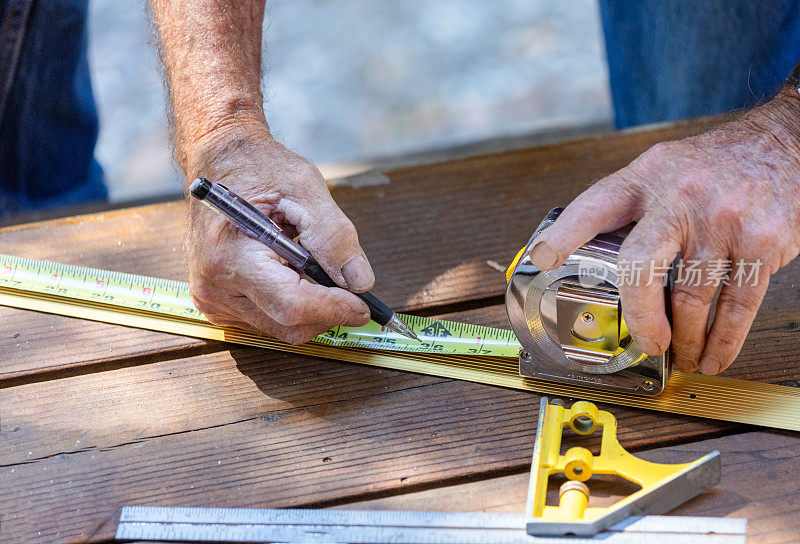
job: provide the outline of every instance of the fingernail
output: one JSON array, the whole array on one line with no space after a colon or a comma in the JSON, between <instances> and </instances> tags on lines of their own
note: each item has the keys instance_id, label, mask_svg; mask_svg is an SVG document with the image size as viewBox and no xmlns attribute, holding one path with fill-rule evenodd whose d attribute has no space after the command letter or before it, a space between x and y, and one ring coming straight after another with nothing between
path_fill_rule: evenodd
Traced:
<instances>
[{"instance_id":1,"label":"fingernail","mask_svg":"<svg viewBox=\"0 0 800 544\"><path fill-rule=\"evenodd\" d=\"M719 373L721 367L721 363L715 358L709 355L706 355L702 357L700 364L700 369L703 374L713 375Z\"/></svg>"},{"instance_id":2,"label":"fingernail","mask_svg":"<svg viewBox=\"0 0 800 544\"><path fill-rule=\"evenodd\" d=\"M544 241L537 242L530 252L531 261L533 265L542 270L548 270L554 268L559 259L559 255L555 250Z\"/></svg>"},{"instance_id":3,"label":"fingernail","mask_svg":"<svg viewBox=\"0 0 800 544\"><path fill-rule=\"evenodd\" d=\"M694 360L675 353L673 356L673 365L680 371L689 373L695 371L698 367L698 362Z\"/></svg>"},{"instance_id":4,"label":"fingernail","mask_svg":"<svg viewBox=\"0 0 800 544\"><path fill-rule=\"evenodd\" d=\"M649 355L658 355L661 351L658 345L653 341L648 338L641 336L634 336L635 341L643 352Z\"/></svg>"},{"instance_id":5,"label":"fingernail","mask_svg":"<svg viewBox=\"0 0 800 544\"><path fill-rule=\"evenodd\" d=\"M361 253L348 261L342 268L342 273L349 289L355 292L363 292L369 290L374 284L375 279L373 271L365 255Z\"/></svg>"}]
</instances>

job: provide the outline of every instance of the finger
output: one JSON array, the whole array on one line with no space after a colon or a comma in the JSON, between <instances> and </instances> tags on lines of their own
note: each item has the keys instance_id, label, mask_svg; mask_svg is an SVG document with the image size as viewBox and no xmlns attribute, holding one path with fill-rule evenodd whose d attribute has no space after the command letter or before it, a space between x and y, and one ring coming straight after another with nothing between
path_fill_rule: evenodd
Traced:
<instances>
[{"instance_id":1,"label":"finger","mask_svg":"<svg viewBox=\"0 0 800 544\"><path fill-rule=\"evenodd\" d=\"M324 324L315 324L292 327L284 326L271 319L265 314L250 300L242 296L228 298L213 311L205 314L212 323L220 326L231 327L267 335L296 345L308 342L331 328ZM358 326L364 323L346 323L351 326Z\"/></svg>"},{"instance_id":2,"label":"finger","mask_svg":"<svg viewBox=\"0 0 800 544\"><path fill-rule=\"evenodd\" d=\"M746 263L738 263L732 272L730 281L722 290L718 299L714 319L705 344L700 364L700 370L705 374L717 374L730 366L740 351L766 292L769 282L769 273L759 274L753 282L737 282L736 269L741 268Z\"/></svg>"},{"instance_id":3,"label":"finger","mask_svg":"<svg viewBox=\"0 0 800 544\"><path fill-rule=\"evenodd\" d=\"M324 323L316 323L293 326L285 326L275 321L262 312L251 300L252 310L246 313L246 321L241 328L251 330L277 338L290 344L297 345L308 342L336 326ZM349 326L359 326L364 324L360 319L356 322L348 322L343 324Z\"/></svg>"},{"instance_id":4,"label":"finger","mask_svg":"<svg viewBox=\"0 0 800 544\"><path fill-rule=\"evenodd\" d=\"M677 234L667 221L659 217L645 216L632 230L620 248L618 271L620 275L619 287L624 318L631 334L643 351L651 356L663 353L669 345L671 330L665 311L664 278L672 261L680 250L680 244L677 240Z\"/></svg>"},{"instance_id":5,"label":"finger","mask_svg":"<svg viewBox=\"0 0 800 544\"><path fill-rule=\"evenodd\" d=\"M550 270L563 264L572 253L599 233L610 231L625 225L636 219L637 197L631 185L623 180L618 174L613 174L597 182L579 196L564 209L553 225L540 233L530 253L532 262L539 269Z\"/></svg>"},{"instance_id":6,"label":"finger","mask_svg":"<svg viewBox=\"0 0 800 544\"><path fill-rule=\"evenodd\" d=\"M286 327L296 327L314 324L323 325L328 328L346 323L358 326L365 324L369 319L369 309L363 301L353 294L339 288L329 288L312 283L300 277L298 273L273 259L257 244L253 244L244 258L249 261L247 268L250 272L242 278L242 292L269 318Z\"/></svg>"},{"instance_id":7,"label":"finger","mask_svg":"<svg viewBox=\"0 0 800 544\"><path fill-rule=\"evenodd\" d=\"M375 279L373 270L359 242L355 227L340 209L327 191L325 193L307 201L305 213L299 212L302 218L298 226L300 242L313 256L337 284L356 292L368 291L374 284Z\"/></svg>"},{"instance_id":8,"label":"finger","mask_svg":"<svg viewBox=\"0 0 800 544\"><path fill-rule=\"evenodd\" d=\"M672 346L674 367L683 372L692 372L698 368L706 340L710 310L719 286L703 275L704 268L702 263L708 263L723 259L717 256L702 258L700 253L694 253L681 262L676 273L676 280L671 294L672 312Z\"/></svg>"}]
</instances>

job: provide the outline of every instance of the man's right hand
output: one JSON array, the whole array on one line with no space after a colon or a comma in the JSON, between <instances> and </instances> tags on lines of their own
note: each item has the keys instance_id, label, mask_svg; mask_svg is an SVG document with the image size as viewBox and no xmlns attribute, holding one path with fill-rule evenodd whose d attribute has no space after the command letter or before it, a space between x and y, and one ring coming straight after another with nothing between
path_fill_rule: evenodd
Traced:
<instances>
[{"instance_id":1,"label":"man's right hand","mask_svg":"<svg viewBox=\"0 0 800 544\"><path fill-rule=\"evenodd\" d=\"M291 238L299 234L299 240L339 286L358 292L368 290L374 282L373 272L357 239L355 228L334 202L318 169L312 164L273 140L263 112L263 98L260 87L262 22L264 15L264 0L150 0L161 39L161 55L164 62L174 116L177 160L189 181L199 177L223 183L272 218ZM293 343L302 343L338 324L361 326L370 319L365 302L346 290L315 285L281 263L273 251L246 236L197 201L191 201L186 242L189 264L190 288L197 308L216 324L250 328Z\"/></svg>"},{"instance_id":2,"label":"man's right hand","mask_svg":"<svg viewBox=\"0 0 800 544\"><path fill-rule=\"evenodd\" d=\"M253 329L295 344L306 342L336 325L360 326L369 321L369 310L363 301L345 289L329 288L312 283L282 263L272 250L245 235L199 202L191 199L186 242L189 264L190 288L196 307L215 324ZM292 152L272 138L265 124L255 121L247 124L239 122L216 129L184 152L192 175L223 183L270 217L291 237L298 236L299 241L340 286L355 292L367 291L374 283L373 272L359 243L354 226L335 203L320 172L312 163Z\"/></svg>"}]
</instances>

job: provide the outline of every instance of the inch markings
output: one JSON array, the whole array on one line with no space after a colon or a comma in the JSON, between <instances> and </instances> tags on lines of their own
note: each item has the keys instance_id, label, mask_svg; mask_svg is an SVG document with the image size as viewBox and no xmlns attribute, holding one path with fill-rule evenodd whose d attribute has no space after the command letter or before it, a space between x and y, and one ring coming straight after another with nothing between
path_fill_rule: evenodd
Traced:
<instances>
[{"instance_id":1,"label":"inch markings","mask_svg":"<svg viewBox=\"0 0 800 544\"><path fill-rule=\"evenodd\" d=\"M22 293L35 293L114 308L126 308L207 323L203 315L194 307L188 285L184 282L22 258L0 254L0 288L7 288ZM445 321L422 317L401 316L420 338L421 342L409 339L372 322L363 327L337 327L317 337L316 343L335 347L452 355L472 355L516 357L520 347L510 330Z\"/></svg>"}]
</instances>

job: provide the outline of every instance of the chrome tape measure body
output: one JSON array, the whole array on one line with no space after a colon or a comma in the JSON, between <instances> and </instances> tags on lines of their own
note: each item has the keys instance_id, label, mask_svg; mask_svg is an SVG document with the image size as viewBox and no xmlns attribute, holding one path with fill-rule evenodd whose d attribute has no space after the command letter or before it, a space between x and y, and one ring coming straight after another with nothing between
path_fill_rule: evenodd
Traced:
<instances>
[{"instance_id":1,"label":"chrome tape measure body","mask_svg":"<svg viewBox=\"0 0 800 544\"><path fill-rule=\"evenodd\" d=\"M510 277L506 295L506 307L510 323L524 350L519 354L520 373L525 376L647 395L656 395L663 390L669 378L671 364L669 354L654 357L646 355L628 333L620 303L617 259L620 247L631 226L598 236L577 250L561 267L543 272L533 265L528 255L539 233L553 224L560 213L561 207L550 211L531 237Z\"/></svg>"}]
</instances>

